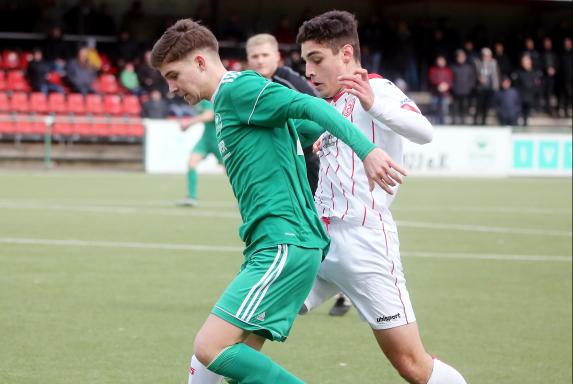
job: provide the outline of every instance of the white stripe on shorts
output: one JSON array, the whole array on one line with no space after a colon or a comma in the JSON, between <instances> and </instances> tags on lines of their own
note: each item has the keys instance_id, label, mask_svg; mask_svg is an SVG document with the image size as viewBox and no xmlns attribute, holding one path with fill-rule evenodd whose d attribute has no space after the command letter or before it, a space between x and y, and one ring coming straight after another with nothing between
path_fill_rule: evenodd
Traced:
<instances>
[{"instance_id":1,"label":"white stripe on shorts","mask_svg":"<svg viewBox=\"0 0 573 384\"><path fill-rule=\"evenodd\" d=\"M280 275L286 263L288 256L288 245L285 244L283 247L284 251L283 253L284 255L277 269L277 271L273 279L266 287L259 298L256 304L253 308L248 317L245 321L250 321L251 319L255 313L271 285L275 282ZM253 303L254 301L256 299L253 299Z\"/></svg>"},{"instance_id":2,"label":"white stripe on shorts","mask_svg":"<svg viewBox=\"0 0 573 384\"><path fill-rule=\"evenodd\" d=\"M268 280L269 276L273 271L279 260L282 252L282 247L283 246L279 245L277 254L271 266L265 273L257 283L252 287L244 301L242 303L239 309L236 314L237 317L241 319L245 316L249 309L247 309L245 313L241 317L241 313L245 307L249 303L252 294L256 291L261 289L260 286L265 284Z\"/></svg>"}]
</instances>

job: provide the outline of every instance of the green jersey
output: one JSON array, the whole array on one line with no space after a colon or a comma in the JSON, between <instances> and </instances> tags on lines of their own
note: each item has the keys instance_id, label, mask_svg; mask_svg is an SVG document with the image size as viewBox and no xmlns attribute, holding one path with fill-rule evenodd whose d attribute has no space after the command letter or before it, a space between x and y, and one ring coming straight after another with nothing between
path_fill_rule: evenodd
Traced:
<instances>
[{"instance_id":1,"label":"green jersey","mask_svg":"<svg viewBox=\"0 0 573 384\"><path fill-rule=\"evenodd\" d=\"M245 256L257 250L283 244L291 244L307 248L317 248L326 253L329 243L329 239L316 212L312 194L307 181L304 155L297 130L318 135L323 131L316 127L324 127L351 146L362 160L375 147L362 133L323 100L297 92L278 84L269 81L254 71L227 72L223 77L212 99L214 104L216 133L219 149L234 193L238 201L243 222L239 230L240 237L246 243ZM313 120L308 124L301 120Z\"/></svg>"}]
</instances>

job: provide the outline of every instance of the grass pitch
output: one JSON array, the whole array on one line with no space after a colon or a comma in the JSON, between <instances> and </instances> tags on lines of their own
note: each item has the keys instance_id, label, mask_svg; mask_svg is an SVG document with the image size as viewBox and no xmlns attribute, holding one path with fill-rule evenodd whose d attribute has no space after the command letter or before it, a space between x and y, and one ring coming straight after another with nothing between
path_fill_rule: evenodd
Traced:
<instances>
[{"instance_id":1,"label":"grass pitch","mask_svg":"<svg viewBox=\"0 0 573 384\"><path fill-rule=\"evenodd\" d=\"M223 176L200 176L201 207L190 209L175 207L172 202L184 194L184 176L153 176L137 174L69 173L1 173L0 178L0 384L143 383L186 383L193 338L216 299L237 271L242 259L237 231L240 219L229 185ZM470 383L495 384L571 383L572 377L571 179L429 179L409 177L392 208L399 225L404 266L416 314L427 349L458 368ZM264 351L310 384L402 382L379 351L366 324L360 321L354 309L344 319L327 317L330 302L312 314L298 319L286 344L268 343Z\"/></svg>"}]
</instances>

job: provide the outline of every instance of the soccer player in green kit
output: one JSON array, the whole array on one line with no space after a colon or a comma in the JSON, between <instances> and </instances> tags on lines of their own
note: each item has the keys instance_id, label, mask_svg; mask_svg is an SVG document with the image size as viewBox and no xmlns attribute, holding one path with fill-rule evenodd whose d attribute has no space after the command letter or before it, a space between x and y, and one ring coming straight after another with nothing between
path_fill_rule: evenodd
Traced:
<instances>
[{"instance_id":1,"label":"soccer player in green kit","mask_svg":"<svg viewBox=\"0 0 573 384\"><path fill-rule=\"evenodd\" d=\"M329 240L317 215L306 176L302 147L311 143L326 129L352 147L363 164L372 190L377 185L389 193L405 173L385 152L375 146L355 127L325 102L269 81L253 71L228 72L221 63L216 39L208 29L189 19L179 21L165 31L152 50L152 63L167 80L170 92L178 94L192 105L207 98L214 103L216 138L233 191L238 201L243 223L238 230L245 245L244 260L239 273L222 294L195 338L194 355L190 369L189 383L203 384L221 381L218 374L240 384L304 383L259 351L265 340L284 341L288 335L295 317L311 289L321 261L329 246ZM195 376L200 371L203 377Z\"/></svg>"},{"instance_id":2,"label":"soccer player in green kit","mask_svg":"<svg viewBox=\"0 0 573 384\"><path fill-rule=\"evenodd\" d=\"M184 206L197 206L197 173L196 168L201 161L210 154L214 155L221 164L222 159L218 150L215 132L214 113L212 103L206 100L203 100L195 105L198 114L182 122L183 132L193 125L199 123L204 123L204 130L200 139L194 147L192 151L189 159L187 177L187 195L185 199L177 202L177 205Z\"/></svg>"}]
</instances>

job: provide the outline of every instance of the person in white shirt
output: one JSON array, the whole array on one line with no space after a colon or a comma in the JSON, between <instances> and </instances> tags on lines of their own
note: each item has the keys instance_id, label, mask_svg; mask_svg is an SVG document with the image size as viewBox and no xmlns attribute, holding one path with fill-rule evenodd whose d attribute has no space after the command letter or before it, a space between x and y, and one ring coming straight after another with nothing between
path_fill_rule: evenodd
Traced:
<instances>
[{"instance_id":1,"label":"person in white shirt","mask_svg":"<svg viewBox=\"0 0 573 384\"><path fill-rule=\"evenodd\" d=\"M399 252L399 242L397 228L389 208L397 192L397 185L392 196L380 188L369 188L363 164L352 150L335 136L325 131L315 145L319 149L320 165L319 181L315 197L316 206L331 238L330 251L322 264L314 286L301 311L302 315L315 308L340 291L349 297L359 313L369 324L381 349L401 376L410 383L423 384L462 384L466 382L458 371L427 353L422 343L406 284ZM307 21L300 27L296 42L302 45L302 55L306 62L306 74L318 93L352 122L401 165L403 157L403 137L420 145L430 142L434 131L430 123L420 112L416 104L390 81L361 69L357 24L353 15L344 11L330 11Z\"/></svg>"}]
</instances>

